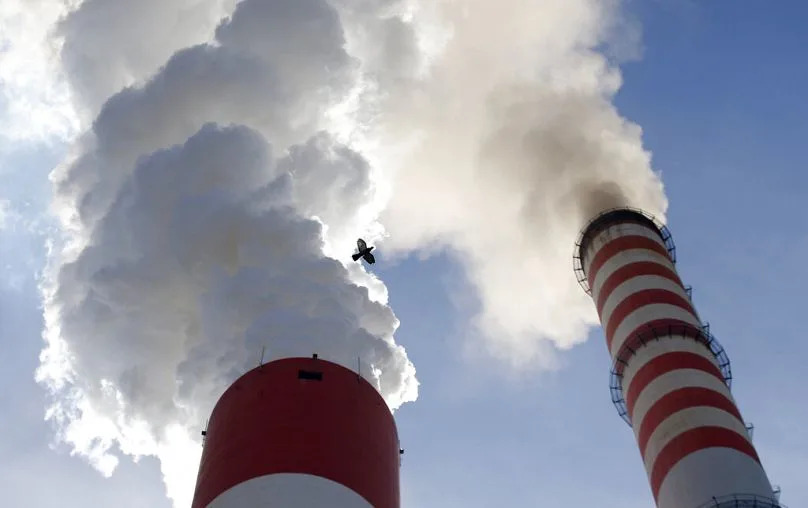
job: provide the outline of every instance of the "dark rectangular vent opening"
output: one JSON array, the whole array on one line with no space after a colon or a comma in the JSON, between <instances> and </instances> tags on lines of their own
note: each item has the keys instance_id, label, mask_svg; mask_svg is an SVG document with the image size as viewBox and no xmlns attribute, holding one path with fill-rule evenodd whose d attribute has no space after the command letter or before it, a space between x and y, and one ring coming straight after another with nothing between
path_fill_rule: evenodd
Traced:
<instances>
[{"instance_id":1,"label":"dark rectangular vent opening","mask_svg":"<svg viewBox=\"0 0 808 508\"><path fill-rule=\"evenodd\" d=\"M314 380L321 381L322 379L322 372L315 371L299 370L298 377L300 379Z\"/></svg>"}]
</instances>

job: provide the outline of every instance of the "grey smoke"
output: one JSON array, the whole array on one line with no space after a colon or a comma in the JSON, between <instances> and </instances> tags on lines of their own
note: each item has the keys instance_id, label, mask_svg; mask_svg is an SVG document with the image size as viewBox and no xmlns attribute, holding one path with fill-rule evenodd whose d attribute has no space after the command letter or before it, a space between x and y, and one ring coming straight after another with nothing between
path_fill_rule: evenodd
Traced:
<instances>
[{"instance_id":1,"label":"grey smoke","mask_svg":"<svg viewBox=\"0 0 808 508\"><path fill-rule=\"evenodd\" d=\"M199 403L187 406L204 412L192 415L199 422L222 384L242 372L264 344L268 346L268 357L321 351L322 356L352 366L358 353L370 351L367 363L396 370L406 358L391 342L397 322L389 307L367 300L367 290L351 284L341 264L320 255L321 233L319 223L300 217L293 208L294 179L274 163L262 136L245 128L221 129L209 124L181 145L143 157L94 231L91 242L75 260L61 266L58 301L73 303L62 308L61 327L77 360L73 367L93 379L124 380L119 387L130 410L155 426L178 420L174 377L187 393L210 389ZM389 375L382 378L381 389L395 407L404 396L401 380Z\"/></svg>"},{"instance_id":2,"label":"grey smoke","mask_svg":"<svg viewBox=\"0 0 808 508\"><path fill-rule=\"evenodd\" d=\"M254 0L240 3L231 17L216 28L216 41L178 50L143 87L127 88L107 99L94 121L91 135L85 137L82 157L58 182L60 199L73 198L84 222L88 222L107 205L110 196L139 155L183 141L207 121L247 125L257 129L281 149L315 131L325 110L346 93L351 85L351 60L342 48L343 40L335 12L324 1L316 0L264 2ZM267 49L290 44L288 50L273 52ZM320 16L320 23L311 23L310 15ZM278 17L277 11L287 11L286 18ZM98 166L103 166L103 178L99 178ZM74 34L74 38L82 39L84 32ZM306 46L298 47L301 40L308 40Z\"/></svg>"},{"instance_id":3,"label":"grey smoke","mask_svg":"<svg viewBox=\"0 0 808 508\"><path fill-rule=\"evenodd\" d=\"M64 259L47 302L50 344L38 375L54 390L56 421L66 429L81 427L82 415L69 394L74 394L115 425L114 439L134 455L173 453L166 432L176 425L190 433L199 427L224 387L256 362L260 351L266 346L266 359L319 353L323 358L355 368L361 358L364 373L394 409L417 394L414 370L403 349L392 338L398 323L390 307L371 300L367 289L354 284L342 264L322 255L322 225L296 209L302 195L297 190L291 155L275 159L262 135L244 127L221 128L208 124L182 144L141 157L72 260ZM187 473L175 478L165 471L169 494L180 504L193 484L193 455L185 460ZM293 153L309 151L308 171L327 173L330 169L314 151L333 147L322 133ZM82 450L99 468L110 474L110 449ZM352 165L358 155L340 146L330 164ZM148 429L149 445L134 441L138 426ZM65 371L60 361L70 365L65 385L58 384ZM60 355L62 346L70 355Z\"/></svg>"},{"instance_id":4,"label":"grey smoke","mask_svg":"<svg viewBox=\"0 0 808 508\"><path fill-rule=\"evenodd\" d=\"M176 50L208 41L222 17L232 12L237 0L141 0L134 2L111 0L92 0L78 1L62 0L66 4L75 6L56 26L56 34L65 41L61 48L61 60L71 82L77 107L87 120L91 120L107 99L125 87L137 85L155 73Z\"/></svg>"},{"instance_id":5,"label":"grey smoke","mask_svg":"<svg viewBox=\"0 0 808 508\"><path fill-rule=\"evenodd\" d=\"M106 475L113 472L121 454L158 456L169 495L178 507L188 505L200 450L198 432L225 386L256 363L263 348L266 360L319 353L321 357L357 369L376 386L392 409L418 397L414 367L393 337L399 322L386 302L385 285L358 265L345 266L328 255L338 249L343 260L357 234L379 234L374 214L361 213L376 192L367 160L328 132L327 113L355 87L358 63L343 50L344 38L337 13L325 0L242 1L214 31L215 39L171 52L153 76L147 75L155 62L133 57L131 41L98 28L84 32L88 18L108 16L113 27L125 22L119 17L140 15L111 1L90 0L61 25L67 40L63 54L83 106L101 103L89 129L77 141L71 156L54 173L56 211L63 220L64 242L54 253L44 289L47 344L37 376L54 397L47 416L57 425L59 437ZM110 48L78 58L79 50L96 40L99 31L111 40ZM101 73L97 88L88 85L86 78ZM144 14L167 7L150 2ZM210 12L218 3L198 2ZM181 43L174 39L155 54Z\"/></svg>"}]
</instances>

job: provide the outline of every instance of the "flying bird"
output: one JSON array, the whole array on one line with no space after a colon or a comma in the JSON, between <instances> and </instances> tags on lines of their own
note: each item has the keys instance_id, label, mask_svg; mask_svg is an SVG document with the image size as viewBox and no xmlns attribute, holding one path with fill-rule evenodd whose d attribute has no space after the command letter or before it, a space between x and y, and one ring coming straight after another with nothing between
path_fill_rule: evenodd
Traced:
<instances>
[{"instance_id":1,"label":"flying bird","mask_svg":"<svg viewBox=\"0 0 808 508\"><path fill-rule=\"evenodd\" d=\"M363 239L359 238L357 242L358 253L353 253L352 258L355 262L362 257L367 263L371 264L375 264L375 258L370 252L375 248L372 246L368 248L366 243Z\"/></svg>"}]
</instances>

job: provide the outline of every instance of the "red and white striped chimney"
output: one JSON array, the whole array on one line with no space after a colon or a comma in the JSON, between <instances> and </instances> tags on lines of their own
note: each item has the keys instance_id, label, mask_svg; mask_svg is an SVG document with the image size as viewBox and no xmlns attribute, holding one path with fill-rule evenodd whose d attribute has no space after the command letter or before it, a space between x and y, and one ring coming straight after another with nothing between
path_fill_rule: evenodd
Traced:
<instances>
[{"instance_id":1,"label":"red and white striped chimney","mask_svg":"<svg viewBox=\"0 0 808 508\"><path fill-rule=\"evenodd\" d=\"M399 442L393 417L383 398L371 384L350 369L314 357L281 359L260 366L244 374L225 391L214 408L207 429L192 508L232 508L249 506L361 508L399 508Z\"/></svg>"},{"instance_id":2,"label":"red and white striped chimney","mask_svg":"<svg viewBox=\"0 0 808 508\"><path fill-rule=\"evenodd\" d=\"M592 297L600 317L613 363L612 378L612 397L621 415L633 428L656 504L660 508L695 508L703 506L780 506L774 498L772 489L729 388L729 363L722 349L701 322L675 269L675 251L669 231L644 213L629 209L616 209L601 214L584 229L576 246L575 267L579 280Z\"/></svg>"}]
</instances>

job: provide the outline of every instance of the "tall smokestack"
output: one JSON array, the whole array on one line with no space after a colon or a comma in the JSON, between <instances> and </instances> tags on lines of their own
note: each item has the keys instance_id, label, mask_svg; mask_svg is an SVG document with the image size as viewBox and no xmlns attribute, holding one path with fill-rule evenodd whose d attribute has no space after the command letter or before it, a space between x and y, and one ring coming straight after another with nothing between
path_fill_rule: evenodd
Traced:
<instances>
[{"instance_id":1,"label":"tall smokestack","mask_svg":"<svg viewBox=\"0 0 808 508\"><path fill-rule=\"evenodd\" d=\"M246 506L291 506L357 508L399 508L399 442L393 417L386 403L374 387L358 374L342 366L314 357L310 358L287 358L267 363L244 374L225 391L214 408L207 429L192 508L230 508Z\"/></svg>"},{"instance_id":2,"label":"tall smokestack","mask_svg":"<svg viewBox=\"0 0 808 508\"><path fill-rule=\"evenodd\" d=\"M576 247L575 267L579 280L596 304L612 360L612 397L621 415L633 428L655 500L659 508L733 507L740 506L778 507L772 489L729 388L730 374L729 363L723 350L701 322L675 269L675 249L669 230L644 213L629 209L616 209L599 214L584 230Z\"/></svg>"}]
</instances>

